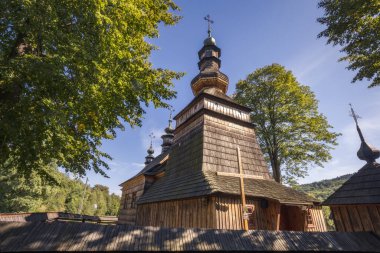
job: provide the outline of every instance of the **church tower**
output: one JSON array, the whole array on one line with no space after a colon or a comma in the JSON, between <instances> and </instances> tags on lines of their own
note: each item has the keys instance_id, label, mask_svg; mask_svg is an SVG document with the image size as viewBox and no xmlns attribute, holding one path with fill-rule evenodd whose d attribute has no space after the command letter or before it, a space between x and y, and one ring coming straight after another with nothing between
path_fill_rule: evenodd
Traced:
<instances>
[{"instance_id":1,"label":"church tower","mask_svg":"<svg viewBox=\"0 0 380 253\"><path fill-rule=\"evenodd\" d=\"M148 184L141 185L137 189L143 189L136 202L135 222L130 224L147 226L212 228L219 229L243 229L248 219L248 229L316 231L326 230L320 207L315 206L319 202L305 194L279 184L273 180L256 139L255 129L250 117L250 109L238 104L226 94L228 89L228 77L220 71L221 63L221 49L217 47L216 40L211 35L209 16L205 18L209 23L208 35L198 53L199 59L198 65L199 73L191 82L190 87L195 98L174 117L176 124L172 146L156 158L136 176L138 177L153 178ZM242 180L245 188L246 205L243 210L240 184ZM124 192L129 192L128 184L137 178L135 177L121 184ZM123 224L123 217L118 219Z\"/></svg>"}]
</instances>

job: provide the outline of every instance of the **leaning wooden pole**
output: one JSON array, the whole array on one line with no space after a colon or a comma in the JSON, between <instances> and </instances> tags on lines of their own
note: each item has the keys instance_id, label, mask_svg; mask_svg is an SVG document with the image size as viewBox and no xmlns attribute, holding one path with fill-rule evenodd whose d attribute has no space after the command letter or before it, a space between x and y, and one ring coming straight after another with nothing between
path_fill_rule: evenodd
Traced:
<instances>
[{"instance_id":1,"label":"leaning wooden pole","mask_svg":"<svg viewBox=\"0 0 380 253\"><path fill-rule=\"evenodd\" d=\"M241 160L240 149L241 148L237 147L237 151L238 163L240 178L240 188L242 204L242 217L243 229L247 231L248 229L248 221L246 217L246 203L244 185L244 178Z\"/></svg>"}]
</instances>

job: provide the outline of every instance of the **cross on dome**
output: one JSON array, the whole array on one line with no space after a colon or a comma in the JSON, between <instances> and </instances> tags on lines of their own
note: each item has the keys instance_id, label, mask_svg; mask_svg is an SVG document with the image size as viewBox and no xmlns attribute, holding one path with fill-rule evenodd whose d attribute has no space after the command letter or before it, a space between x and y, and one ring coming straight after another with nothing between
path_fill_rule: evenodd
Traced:
<instances>
[{"instance_id":1,"label":"cross on dome","mask_svg":"<svg viewBox=\"0 0 380 253\"><path fill-rule=\"evenodd\" d=\"M204 17L204 21L205 19L208 23L208 36L211 37L211 24L215 23L214 22L211 18L209 14L208 15Z\"/></svg>"}]
</instances>

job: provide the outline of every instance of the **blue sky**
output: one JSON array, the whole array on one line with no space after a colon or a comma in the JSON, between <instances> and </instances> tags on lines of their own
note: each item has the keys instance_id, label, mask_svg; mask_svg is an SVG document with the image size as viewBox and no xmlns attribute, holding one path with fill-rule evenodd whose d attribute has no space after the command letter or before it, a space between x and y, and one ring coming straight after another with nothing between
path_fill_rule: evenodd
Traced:
<instances>
[{"instance_id":1,"label":"blue sky","mask_svg":"<svg viewBox=\"0 0 380 253\"><path fill-rule=\"evenodd\" d=\"M187 1L176 1L181 9L179 13L183 18L176 26L160 26L160 37L151 41L160 48L152 54L151 61L155 67L166 68L187 73L182 79L174 82L177 98L169 102L178 112L194 98L190 88L190 81L198 73L197 62L197 53L207 35L207 24L202 18L209 13L215 22L212 33L222 51L222 71L229 76L230 82L228 94L233 94L237 80L243 79L256 69L274 63L279 63L293 72L299 82L310 86L319 101L319 110L325 115L335 131L342 133L338 140L339 144L332 152L333 159L325 164L323 168L318 167L310 168L309 176L298 181L302 184L355 172L365 164L355 156L360 144L353 120L349 115L349 101L353 104L357 112L362 118L359 122L365 137L370 144L380 147L380 92L380 88L367 89L368 81L351 84L354 73L345 69L347 62L337 62L342 55L337 47L326 45L326 39L317 39L317 34L324 28L315 20L323 14L322 10L317 8L317 1L291 0L262 1L214 0L203 1L199 0ZM107 172L110 178L105 178L92 172L88 174L90 185L101 184L108 186L111 192L121 194L119 184L131 177L142 169L149 142L149 133L153 132L156 137L154 141L155 156L161 152L161 135L166 126L169 114L167 110L148 107L140 128L127 128L124 132L119 131L116 140L104 142L102 149L115 158L109 162L111 170Z\"/></svg>"}]
</instances>

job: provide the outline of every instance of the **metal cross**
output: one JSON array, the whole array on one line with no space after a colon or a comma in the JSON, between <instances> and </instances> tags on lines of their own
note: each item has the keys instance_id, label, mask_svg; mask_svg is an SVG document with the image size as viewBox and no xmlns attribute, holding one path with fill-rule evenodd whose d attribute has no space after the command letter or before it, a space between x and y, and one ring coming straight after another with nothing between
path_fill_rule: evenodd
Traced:
<instances>
[{"instance_id":1,"label":"metal cross","mask_svg":"<svg viewBox=\"0 0 380 253\"><path fill-rule=\"evenodd\" d=\"M151 140L150 146L152 147L152 142L155 137L152 131L149 135L149 136Z\"/></svg>"},{"instance_id":2,"label":"metal cross","mask_svg":"<svg viewBox=\"0 0 380 253\"><path fill-rule=\"evenodd\" d=\"M170 107L169 110L170 110L169 123L169 128L171 128L172 118L172 114L174 111L173 107Z\"/></svg>"},{"instance_id":3,"label":"metal cross","mask_svg":"<svg viewBox=\"0 0 380 253\"><path fill-rule=\"evenodd\" d=\"M358 123L357 119L362 118L357 114L356 114L351 103L349 103L350 107L350 116L353 117L356 124L357 126L358 124Z\"/></svg>"},{"instance_id":4,"label":"metal cross","mask_svg":"<svg viewBox=\"0 0 380 253\"><path fill-rule=\"evenodd\" d=\"M215 21L211 20L211 18L209 14L205 17L204 16L204 21L205 19L208 23L208 36L211 37L211 24L215 23L213 22Z\"/></svg>"}]
</instances>

